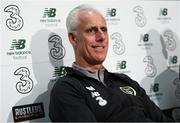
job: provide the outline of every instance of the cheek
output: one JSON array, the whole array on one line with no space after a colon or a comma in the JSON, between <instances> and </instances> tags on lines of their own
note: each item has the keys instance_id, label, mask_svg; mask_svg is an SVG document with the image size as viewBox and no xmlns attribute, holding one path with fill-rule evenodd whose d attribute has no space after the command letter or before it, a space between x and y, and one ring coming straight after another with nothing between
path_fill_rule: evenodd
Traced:
<instances>
[{"instance_id":1,"label":"cheek","mask_svg":"<svg viewBox=\"0 0 180 123\"><path fill-rule=\"evenodd\" d=\"M91 43L92 45L95 39L95 37L91 36L83 35L83 34L78 37L79 42L78 42L77 46L79 49L78 50L86 52L87 51L92 50L91 47Z\"/></svg>"},{"instance_id":2,"label":"cheek","mask_svg":"<svg viewBox=\"0 0 180 123\"><path fill-rule=\"evenodd\" d=\"M85 43L81 41L82 42L78 42L77 46L77 50L81 53L82 53L86 52L87 47Z\"/></svg>"},{"instance_id":3,"label":"cheek","mask_svg":"<svg viewBox=\"0 0 180 123\"><path fill-rule=\"evenodd\" d=\"M92 47L90 47L93 42L93 38L91 37L84 37L84 39L83 37L79 43L80 47L83 49L90 49Z\"/></svg>"}]
</instances>

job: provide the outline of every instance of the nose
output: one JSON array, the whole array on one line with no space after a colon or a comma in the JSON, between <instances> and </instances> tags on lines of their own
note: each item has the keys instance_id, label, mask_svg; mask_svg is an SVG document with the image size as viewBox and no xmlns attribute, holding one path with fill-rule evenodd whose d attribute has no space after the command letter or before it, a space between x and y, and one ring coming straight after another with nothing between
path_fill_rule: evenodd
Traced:
<instances>
[{"instance_id":1,"label":"nose","mask_svg":"<svg viewBox=\"0 0 180 123\"><path fill-rule=\"evenodd\" d=\"M104 32L100 29L98 29L98 32L97 30L95 37L96 35L96 41L100 42L101 40L101 42L104 41L105 37L105 36Z\"/></svg>"}]
</instances>

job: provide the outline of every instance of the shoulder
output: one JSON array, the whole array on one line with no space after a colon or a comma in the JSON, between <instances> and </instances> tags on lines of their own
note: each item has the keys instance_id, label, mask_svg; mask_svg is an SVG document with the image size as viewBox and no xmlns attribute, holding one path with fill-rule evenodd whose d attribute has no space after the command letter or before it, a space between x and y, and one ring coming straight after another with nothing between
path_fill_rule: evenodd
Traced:
<instances>
[{"instance_id":1,"label":"shoulder","mask_svg":"<svg viewBox=\"0 0 180 123\"><path fill-rule=\"evenodd\" d=\"M120 77L124 79L132 80L128 75L121 73L114 73L114 75Z\"/></svg>"},{"instance_id":2,"label":"shoulder","mask_svg":"<svg viewBox=\"0 0 180 123\"><path fill-rule=\"evenodd\" d=\"M131 84L139 84L137 82L127 75L122 73L110 73L110 75L114 77L124 81Z\"/></svg>"},{"instance_id":3,"label":"shoulder","mask_svg":"<svg viewBox=\"0 0 180 123\"><path fill-rule=\"evenodd\" d=\"M62 71L59 71L61 74L55 83L53 87L52 92L56 92L54 93L59 92L57 93L61 92L74 91L81 91L83 87L82 86L79 79L78 80L78 76L76 72L76 71L73 70L73 69L69 67L64 67L63 65L63 67L59 69Z\"/></svg>"},{"instance_id":4,"label":"shoulder","mask_svg":"<svg viewBox=\"0 0 180 123\"><path fill-rule=\"evenodd\" d=\"M122 73L111 73L109 74L113 74L113 76L119 79L124 81L132 87L136 89L138 91L142 93L146 92L145 91L140 85L139 83L127 75Z\"/></svg>"}]
</instances>

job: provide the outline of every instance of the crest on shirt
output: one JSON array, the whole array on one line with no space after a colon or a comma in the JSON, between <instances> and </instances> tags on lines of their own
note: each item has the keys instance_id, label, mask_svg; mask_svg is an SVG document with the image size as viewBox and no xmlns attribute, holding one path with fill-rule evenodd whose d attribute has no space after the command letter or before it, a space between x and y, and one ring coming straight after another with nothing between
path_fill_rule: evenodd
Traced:
<instances>
[{"instance_id":1,"label":"crest on shirt","mask_svg":"<svg viewBox=\"0 0 180 123\"><path fill-rule=\"evenodd\" d=\"M136 92L135 89L131 88L133 87L127 86L123 86L125 87L120 87L120 90L125 93L128 94L136 96Z\"/></svg>"}]
</instances>

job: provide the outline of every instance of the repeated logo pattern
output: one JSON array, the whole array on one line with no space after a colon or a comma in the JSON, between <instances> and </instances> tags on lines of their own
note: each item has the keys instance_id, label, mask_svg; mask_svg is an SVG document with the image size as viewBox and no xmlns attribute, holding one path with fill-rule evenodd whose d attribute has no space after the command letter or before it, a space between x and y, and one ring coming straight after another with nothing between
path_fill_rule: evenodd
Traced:
<instances>
[{"instance_id":1,"label":"repeated logo pattern","mask_svg":"<svg viewBox=\"0 0 180 123\"><path fill-rule=\"evenodd\" d=\"M6 20L6 24L9 29L13 31L17 31L21 29L23 27L24 23L23 19L20 14L20 8L19 10L18 6L14 5L7 5L9 6L5 7L4 11L8 13L11 13L8 19Z\"/></svg>"},{"instance_id":2,"label":"repeated logo pattern","mask_svg":"<svg viewBox=\"0 0 180 123\"><path fill-rule=\"evenodd\" d=\"M165 45L168 55L168 59L162 59L167 61L171 66L166 65L166 63L163 63L165 67L178 74L179 58L179 53L178 49L179 45L179 41L174 30L177 28L170 25L177 21L175 20L177 16L172 15L172 8L165 8L159 5L161 7L154 7L154 17L149 17L148 8L149 7L145 8L144 4L140 5L133 5L133 7L127 8L129 7L114 6L116 7L107 4L106 9L101 6L104 11L107 20L109 25L108 29L112 31L117 29L124 33L115 32L111 33L110 38L111 44L110 48L112 51L112 55L116 57L109 61L113 63L111 67L116 72L129 74L133 75L133 69L130 68L135 65L135 71L140 68L145 74L145 76L141 75L142 79L144 76L146 79L155 80L158 75L161 74L158 70L158 64L156 64L156 60L152 54L147 54L147 56L143 54L139 53L138 55L139 51L145 53L145 50L151 53L153 47L158 45L159 40L152 41L151 38L154 40L155 38L147 31L153 28L157 32L162 29L161 27L166 28L171 27L172 29L165 30L162 35ZM30 17L28 13L33 12L29 7L25 8L26 5L21 3L14 6L10 1L6 6L2 1L3 10L4 14L2 20L4 19L3 23L2 23L7 30L2 30L3 33L2 48L6 50L3 55L3 60L12 63L11 66L18 65L18 69L14 70L11 75L15 76L17 78L15 82L16 86L14 88L18 93L23 94L24 97L33 90L34 86L34 81L31 76L32 74L30 68L24 67L23 66L31 61L31 43L29 39L35 32L41 28L49 30L54 30L54 28L61 27L65 28L65 11L60 7L55 4L52 7L49 3L48 7L43 5L39 7L40 9L33 13L34 16ZM62 36L56 35L52 35L48 37L48 45L50 45L49 52L49 56L55 61L64 60L63 65L69 64L69 62L73 62L71 58L66 59L65 55L69 53L69 48L65 49L64 44L69 41L63 41ZM154 81L154 83L149 83L151 82L147 80L145 84L149 85L145 90L149 90L150 96L155 96L154 100L156 101L158 97L163 97L166 92L162 92L162 84L158 81ZM96 89L92 87L87 87L91 94L92 98L96 101L99 106L104 106L108 103ZM179 78L173 78L174 81L168 82L176 88L173 91L172 97L177 97L175 98L180 99L180 82ZM56 66L55 69L52 65L52 71L53 77L62 77L68 75L64 67ZM136 93L133 89L128 87L123 87L125 88L121 88L125 93L129 94L136 95ZM133 59L136 54L141 59L134 59L139 60L142 65L145 64L145 67L137 68L138 65L136 61ZM151 27L151 24L159 24L157 28L155 27ZM33 25L38 27L31 29L31 24L35 24ZM66 7L63 9L69 11L71 8ZM131 28L132 24L139 28ZM34 32L28 32L28 29L36 31ZM163 53L158 51L154 53L156 57L156 53ZM120 11L125 8L125 14L123 15L124 11ZM44 64L50 61L42 61ZM5 45L3 44L9 44L9 47ZM132 20L128 20L128 19L132 17ZM25 21L30 22L29 25ZM23 33L19 31L23 29ZM25 34L28 33L28 38ZM128 48L130 44L132 47ZM45 48L40 46L39 46L41 48ZM47 79L52 79L48 78L44 77ZM169 92L170 89L166 91ZM44 108L47 110L47 107ZM39 21L35 20L38 19Z\"/></svg>"},{"instance_id":3,"label":"repeated logo pattern","mask_svg":"<svg viewBox=\"0 0 180 123\"><path fill-rule=\"evenodd\" d=\"M52 43L53 45L54 46L50 49L50 53L51 57L57 60L61 60L65 55L65 49L63 45L62 44L62 38L58 35L53 35L49 37L48 42Z\"/></svg>"},{"instance_id":4,"label":"repeated logo pattern","mask_svg":"<svg viewBox=\"0 0 180 123\"><path fill-rule=\"evenodd\" d=\"M137 14L135 18L135 22L138 27L144 27L146 24L146 17L145 17L143 8L141 6L137 6L133 8L133 11Z\"/></svg>"},{"instance_id":5,"label":"repeated logo pattern","mask_svg":"<svg viewBox=\"0 0 180 123\"><path fill-rule=\"evenodd\" d=\"M175 41L173 32L170 30L166 30L163 35L165 38L165 42L167 50L172 51L174 51L176 48L176 41Z\"/></svg>"},{"instance_id":6,"label":"repeated logo pattern","mask_svg":"<svg viewBox=\"0 0 180 123\"><path fill-rule=\"evenodd\" d=\"M20 81L16 83L16 89L19 93L23 94L27 94L28 93L32 90L33 86L33 82L31 78L30 77L30 72L28 68L25 67L22 67L18 68L16 71L15 69L14 75L19 76L20 76L19 80Z\"/></svg>"},{"instance_id":7,"label":"repeated logo pattern","mask_svg":"<svg viewBox=\"0 0 180 123\"><path fill-rule=\"evenodd\" d=\"M144 56L143 62L147 63L147 65L145 69L145 74L149 77L154 77L156 75L157 71L155 66L153 62L153 58L150 56L146 56L145 58Z\"/></svg>"},{"instance_id":8,"label":"repeated logo pattern","mask_svg":"<svg viewBox=\"0 0 180 123\"><path fill-rule=\"evenodd\" d=\"M115 54L116 53L118 55L122 55L125 51L125 46L122 40L122 37L120 33L116 32L117 33L113 33L111 36L111 39L114 40L113 50Z\"/></svg>"}]
</instances>

